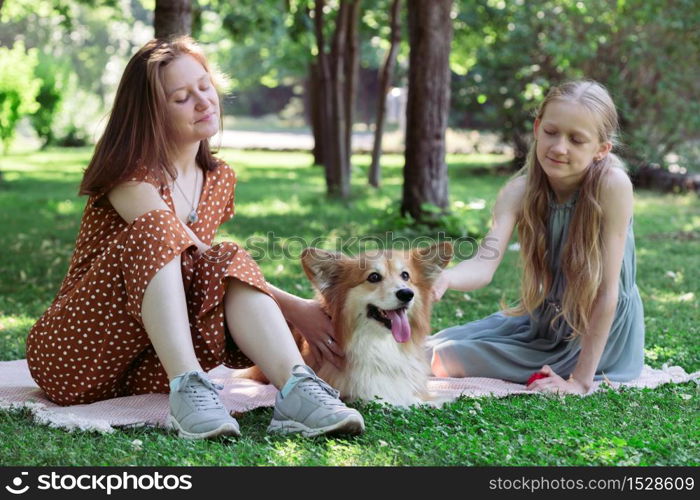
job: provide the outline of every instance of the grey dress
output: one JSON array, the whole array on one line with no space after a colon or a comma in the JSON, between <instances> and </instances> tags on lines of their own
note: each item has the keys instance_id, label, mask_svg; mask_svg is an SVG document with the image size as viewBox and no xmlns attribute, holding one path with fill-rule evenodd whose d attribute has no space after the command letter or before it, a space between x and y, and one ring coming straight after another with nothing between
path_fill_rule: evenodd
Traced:
<instances>
[{"instance_id":1,"label":"grey dress","mask_svg":"<svg viewBox=\"0 0 700 500\"><path fill-rule=\"evenodd\" d=\"M571 218L575 209L576 195L569 202L558 204L550 201L548 230L550 255L552 255L553 286L547 301L530 316L506 316L500 311L483 319L442 330L427 339L428 356L437 356L450 377L486 377L503 379L522 383L547 363L557 374L565 378L574 370L580 349L580 340L566 341L571 332L570 326L560 318L550 327L550 322L560 305L565 285L560 259ZM599 381L604 376L613 381L626 381L636 378L642 370L644 359L644 323L642 302L635 282L636 266L633 227L629 223L620 278L618 303L608 339L594 378Z\"/></svg>"}]
</instances>

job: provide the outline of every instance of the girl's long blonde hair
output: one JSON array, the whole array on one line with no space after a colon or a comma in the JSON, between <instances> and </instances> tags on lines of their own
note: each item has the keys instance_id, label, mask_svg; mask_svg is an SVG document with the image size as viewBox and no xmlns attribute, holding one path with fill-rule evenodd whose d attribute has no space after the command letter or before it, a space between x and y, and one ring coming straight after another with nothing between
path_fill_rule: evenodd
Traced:
<instances>
[{"instance_id":1,"label":"girl's long blonde hair","mask_svg":"<svg viewBox=\"0 0 700 500\"><path fill-rule=\"evenodd\" d=\"M583 334L588 330L590 316L603 278L603 212L599 201L602 181L609 169L615 167L622 167L622 162L611 152L602 159L591 163L578 190L578 196L560 262L566 284L560 311L554 316L552 323L562 316L572 329L571 339ZM531 314L543 304L551 290L553 278L548 247L548 228L550 188L547 178L537 158L535 141L529 151L525 165L519 173L527 178L522 210L517 217L517 223L523 271L520 303L514 307L506 310L510 314ZM598 140L602 143L609 141L615 143L618 130L618 118L614 103L604 87L595 81L577 81L563 84L551 89L537 111L537 119L541 120L547 105L554 100L564 100L582 105L598 119Z\"/></svg>"}]
</instances>

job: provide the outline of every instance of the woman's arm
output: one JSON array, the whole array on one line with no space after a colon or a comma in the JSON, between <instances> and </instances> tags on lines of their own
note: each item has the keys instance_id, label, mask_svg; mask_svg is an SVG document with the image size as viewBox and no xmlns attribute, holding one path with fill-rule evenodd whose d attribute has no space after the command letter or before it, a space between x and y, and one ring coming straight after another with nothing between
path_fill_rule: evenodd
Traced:
<instances>
[{"instance_id":1,"label":"woman's arm","mask_svg":"<svg viewBox=\"0 0 700 500\"><path fill-rule=\"evenodd\" d=\"M515 226L517 215L521 208L525 189L526 178L522 176L511 180L503 187L496 201L493 211L491 228L480 244L475 256L443 271L433 288L433 300L439 300L447 289L451 289L464 292L478 289L488 285L500 264L506 251Z\"/></svg>"},{"instance_id":2,"label":"woman's arm","mask_svg":"<svg viewBox=\"0 0 700 500\"><path fill-rule=\"evenodd\" d=\"M285 319L294 325L302 334L309 344L314 361L319 364L324 358L340 369L342 365L344 354L335 339L333 327L330 317L322 310L317 300L304 299L273 286L268 283L273 295L279 304Z\"/></svg>"},{"instance_id":3,"label":"woman's arm","mask_svg":"<svg viewBox=\"0 0 700 500\"><path fill-rule=\"evenodd\" d=\"M589 321L589 329L581 337L581 347L577 363L569 380L565 381L554 373L547 365L541 371L551 376L532 383L531 388L552 392L587 393L590 389L609 335L610 329L613 322L618 300L620 275L623 259L627 234L633 211L633 188L630 180L622 170L612 169L603 183L601 190L601 204L603 211L603 279Z\"/></svg>"},{"instance_id":4,"label":"woman's arm","mask_svg":"<svg viewBox=\"0 0 700 500\"><path fill-rule=\"evenodd\" d=\"M152 210L162 210L171 211L156 189L152 184L145 182L125 182L112 188L107 195L110 202L119 215L130 225L136 218ZM209 246L202 242L186 224L178 216L178 219L185 231L195 244L200 253L207 250Z\"/></svg>"}]
</instances>

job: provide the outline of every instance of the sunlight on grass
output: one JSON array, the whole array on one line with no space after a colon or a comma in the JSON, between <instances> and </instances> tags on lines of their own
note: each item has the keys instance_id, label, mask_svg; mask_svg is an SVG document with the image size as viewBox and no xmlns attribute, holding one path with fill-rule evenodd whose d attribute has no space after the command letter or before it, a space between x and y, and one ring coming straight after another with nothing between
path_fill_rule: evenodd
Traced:
<instances>
[{"instance_id":1,"label":"sunlight on grass","mask_svg":"<svg viewBox=\"0 0 700 500\"><path fill-rule=\"evenodd\" d=\"M637 191L635 194L635 213L643 214L647 210L662 210L669 211L669 207L686 207L690 208L697 207L697 195L693 193L681 194L662 194L646 191Z\"/></svg>"},{"instance_id":2,"label":"sunlight on grass","mask_svg":"<svg viewBox=\"0 0 700 500\"><path fill-rule=\"evenodd\" d=\"M363 462L363 455L364 455L362 447L354 444L350 444L329 440L326 447L326 458L328 465L335 466L348 466L361 465Z\"/></svg>"},{"instance_id":3,"label":"sunlight on grass","mask_svg":"<svg viewBox=\"0 0 700 500\"><path fill-rule=\"evenodd\" d=\"M273 454L274 456L273 465L282 465L287 466L304 465L308 460L308 453L295 439L288 439L273 445Z\"/></svg>"},{"instance_id":4,"label":"sunlight on grass","mask_svg":"<svg viewBox=\"0 0 700 500\"><path fill-rule=\"evenodd\" d=\"M273 164L275 168L286 169L295 169L301 167L309 167L313 162L313 157L310 153L296 152L284 152L284 161L280 163L280 153L276 152L260 151L243 151L226 149L222 149L220 156L230 162L231 166L236 169L238 164L253 167L267 167Z\"/></svg>"},{"instance_id":5,"label":"sunlight on grass","mask_svg":"<svg viewBox=\"0 0 700 500\"><path fill-rule=\"evenodd\" d=\"M0 315L0 332L5 332L6 330L23 329L27 329L31 327L36 320L37 319L24 315Z\"/></svg>"},{"instance_id":6,"label":"sunlight on grass","mask_svg":"<svg viewBox=\"0 0 700 500\"><path fill-rule=\"evenodd\" d=\"M10 315L0 314L0 359L5 360L19 359L24 357L25 341L27 333L36 321L35 318L25 315Z\"/></svg>"},{"instance_id":7,"label":"sunlight on grass","mask_svg":"<svg viewBox=\"0 0 700 500\"><path fill-rule=\"evenodd\" d=\"M609 465L628 466L639 465L640 459L640 453L629 447L627 441L620 438L614 437L612 438L602 438L583 446L579 452L586 462L592 465Z\"/></svg>"},{"instance_id":8,"label":"sunlight on grass","mask_svg":"<svg viewBox=\"0 0 700 500\"><path fill-rule=\"evenodd\" d=\"M58 202L56 205L56 213L63 215L69 215L78 213L82 212L83 208L84 208L82 204L75 203L72 199L69 199Z\"/></svg>"},{"instance_id":9,"label":"sunlight on grass","mask_svg":"<svg viewBox=\"0 0 700 500\"><path fill-rule=\"evenodd\" d=\"M684 354L677 348L673 348L657 345L648 346L644 349L645 357L645 361L656 361L660 359L664 360L677 359L679 355Z\"/></svg>"},{"instance_id":10,"label":"sunlight on grass","mask_svg":"<svg viewBox=\"0 0 700 500\"><path fill-rule=\"evenodd\" d=\"M247 216L256 217L270 215L292 215L290 214L301 215L306 214L310 212L310 208L302 206L298 198L295 196L288 200L284 200L278 199L268 200L264 203L247 203L241 204L237 207L237 211L239 210Z\"/></svg>"},{"instance_id":11,"label":"sunlight on grass","mask_svg":"<svg viewBox=\"0 0 700 500\"><path fill-rule=\"evenodd\" d=\"M676 293L670 290L661 291L657 289L650 298L662 304L683 304L684 306L697 307L698 303L696 296L693 292L686 292Z\"/></svg>"}]
</instances>

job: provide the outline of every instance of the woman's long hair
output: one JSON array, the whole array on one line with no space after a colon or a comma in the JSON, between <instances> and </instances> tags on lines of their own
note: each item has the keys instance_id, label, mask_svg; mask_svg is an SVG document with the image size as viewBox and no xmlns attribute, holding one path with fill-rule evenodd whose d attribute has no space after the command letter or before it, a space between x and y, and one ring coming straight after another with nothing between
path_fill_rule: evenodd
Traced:
<instances>
[{"instance_id":1,"label":"woman's long hair","mask_svg":"<svg viewBox=\"0 0 700 500\"><path fill-rule=\"evenodd\" d=\"M216 79L201 50L191 38L185 36L169 40L157 39L151 40L134 55L127 65L120 81L111 113L105 131L97 143L93 156L84 174L79 191L81 195L104 194L116 185L128 179L138 166L144 166L164 184L176 178L177 173L172 161L175 146L169 138L165 106L166 98L163 83L163 68L179 56L189 54L202 64L215 83ZM201 140L196 157L197 165L210 171L216 168L217 162L210 149L209 140Z\"/></svg>"},{"instance_id":2,"label":"woman's long hair","mask_svg":"<svg viewBox=\"0 0 700 500\"><path fill-rule=\"evenodd\" d=\"M561 304L561 311L553 317L552 323L562 316L572 329L572 339L588 331L589 321L603 277L603 214L600 201L602 181L610 168L623 167L622 163L616 155L609 153L602 160L591 163L578 190L578 196L560 262L565 281L565 289ZM551 290L553 278L548 247L548 223L550 196L549 182L537 158L535 141L528 153L525 165L519 174L527 177L522 210L518 215L517 223L523 271L520 303L506 311L510 314L532 314L545 300ZM609 141L615 143L618 129L617 111L611 98L604 86L592 81L568 82L550 90L538 110L537 117L541 121L547 105L556 100L575 102L587 108L599 121L598 140L602 143Z\"/></svg>"}]
</instances>

